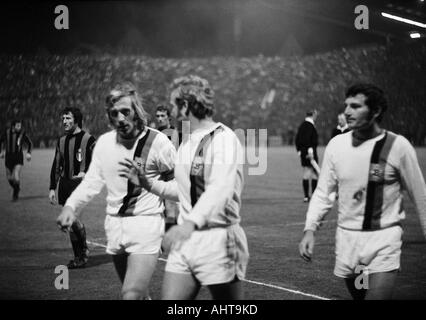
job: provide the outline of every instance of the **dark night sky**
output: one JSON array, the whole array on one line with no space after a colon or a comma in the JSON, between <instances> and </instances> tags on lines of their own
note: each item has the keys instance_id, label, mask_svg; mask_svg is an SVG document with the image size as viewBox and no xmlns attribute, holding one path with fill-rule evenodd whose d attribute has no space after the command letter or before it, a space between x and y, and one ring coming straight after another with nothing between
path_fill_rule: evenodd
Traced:
<instances>
[{"instance_id":1,"label":"dark night sky","mask_svg":"<svg viewBox=\"0 0 426 320\"><path fill-rule=\"evenodd\" d=\"M120 47L123 52L172 57L190 56L235 55L249 56L261 54L268 55L284 55L290 52L310 53L328 50L343 46L349 46L373 42L384 43L387 34L396 39L408 39L407 33L414 27L407 27L399 23L386 21L378 15L379 9L386 8L386 4L393 3L392 9L398 11L411 9L410 15L425 23L425 10L426 4L422 5L419 0L395 1L361 1L370 8L370 31L357 31L352 24L355 18L354 9L360 1L344 0L218 0L214 1L200 0L176 0L168 1L158 0L156 1L95 1L85 2L41 1L0 3L0 36L2 40L0 51L4 53L30 53L39 52L62 53L117 52ZM69 8L70 22L70 30L55 30L54 25L54 8L60 4L65 4ZM401 3L405 5L398 8Z\"/></svg>"}]
</instances>

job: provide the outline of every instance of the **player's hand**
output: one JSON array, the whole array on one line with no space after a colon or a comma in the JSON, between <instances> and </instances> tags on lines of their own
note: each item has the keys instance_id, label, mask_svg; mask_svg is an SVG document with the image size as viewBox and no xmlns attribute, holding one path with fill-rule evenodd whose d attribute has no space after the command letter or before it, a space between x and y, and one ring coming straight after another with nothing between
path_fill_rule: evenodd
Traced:
<instances>
[{"instance_id":1,"label":"player's hand","mask_svg":"<svg viewBox=\"0 0 426 320\"><path fill-rule=\"evenodd\" d=\"M313 148L308 148L308 151L307 158L311 160L314 159L314 155Z\"/></svg>"},{"instance_id":2,"label":"player's hand","mask_svg":"<svg viewBox=\"0 0 426 320\"><path fill-rule=\"evenodd\" d=\"M0 153L0 158L4 158L5 154L3 151L1 152Z\"/></svg>"},{"instance_id":3,"label":"player's hand","mask_svg":"<svg viewBox=\"0 0 426 320\"><path fill-rule=\"evenodd\" d=\"M141 186L147 190L150 191L152 187L152 180L148 179L145 174L144 168L139 165L136 161L127 158L123 160L125 161L120 161L119 163L121 167L119 170L119 176L129 179L130 182L137 186Z\"/></svg>"},{"instance_id":4,"label":"player's hand","mask_svg":"<svg viewBox=\"0 0 426 320\"><path fill-rule=\"evenodd\" d=\"M299 245L299 252L301 257L306 261L311 261L312 258L315 241L314 232L311 230L307 230L304 234L304 235Z\"/></svg>"},{"instance_id":5,"label":"player's hand","mask_svg":"<svg viewBox=\"0 0 426 320\"><path fill-rule=\"evenodd\" d=\"M300 156L301 155L301 151L297 151L298 156Z\"/></svg>"},{"instance_id":6,"label":"player's hand","mask_svg":"<svg viewBox=\"0 0 426 320\"><path fill-rule=\"evenodd\" d=\"M172 226L169 230L165 235L163 241L163 249L168 250L171 248L178 250L180 249L184 241L190 238L191 233L195 230L195 224L190 221L185 221L182 225Z\"/></svg>"},{"instance_id":7,"label":"player's hand","mask_svg":"<svg viewBox=\"0 0 426 320\"><path fill-rule=\"evenodd\" d=\"M62 210L61 214L57 218L56 222L59 227L63 232L70 231L71 227L73 223L76 219L76 217L72 208L68 206L65 206Z\"/></svg>"},{"instance_id":8,"label":"player's hand","mask_svg":"<svg viewBox=\"0 0 426 320\"><path fill-rule=\"evenodd\" d=\"M57 202L55 190L50 190L49 193L49 200L52 205L55 205Z\"/></svg>"},{"instance_id":9,"label":"player's hand","mask_svg":"<svg viewBox=\"0 0 426 320\"><path fill-rule=\"evenodd\" d=\"M26 159L28 162L31 161L31 153L26 153Z\"/></svg>"},{"instance_id":10,"label":"player's hand","mask_svg":"<svg viewBox=\"0 0 426 320\"><path fill-rule=\"evenodd\" d=\"M73 176L72 179L82 179L85 175L85 173L83 172L79 172L78 175Z\"/></svg>"}]
</instances>

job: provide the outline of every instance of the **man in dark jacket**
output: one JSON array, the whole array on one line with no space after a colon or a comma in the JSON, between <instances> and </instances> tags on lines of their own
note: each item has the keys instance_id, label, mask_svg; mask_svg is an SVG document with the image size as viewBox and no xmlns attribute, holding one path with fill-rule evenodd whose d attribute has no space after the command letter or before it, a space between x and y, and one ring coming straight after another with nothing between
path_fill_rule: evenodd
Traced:
<instances>
[{"instance_id":1,"label":"man in dark jacket","mask_svg":"<svg viewBox=\"0 0 426 320\"><path fill-rule=\"evenodd\" d=\"M314 169L318 167L318 158L317 154L318 136L315 126L315 121L317 117L317 111L313 110L306 113L306 118L299 127L295 138L296 149L301 159L301 164L303 168L303 181L302 181L304 193L304 202L308 202L310 198L309 191L309 180L311 180L312 195L316 187L318 179L318 172Z\"/></svg>"}]
</instances>

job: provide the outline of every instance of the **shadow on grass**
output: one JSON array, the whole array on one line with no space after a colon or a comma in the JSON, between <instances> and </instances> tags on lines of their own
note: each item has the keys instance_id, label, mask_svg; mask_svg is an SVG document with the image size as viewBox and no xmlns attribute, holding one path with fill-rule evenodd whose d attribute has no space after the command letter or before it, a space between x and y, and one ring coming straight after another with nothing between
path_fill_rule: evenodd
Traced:
<instances>
[{"instance_id":1,"label":"shadow on grass","mask_svg":"<svg viewBox=\"0 0 426 320\"><path fill-rule=\"evenodd\" d=\"M101 254L99 255L94 255L89 256L89 259L87 264L85 267L85 268L89 268L97 266L103 264L111 263L112 261L112 259L110 255L106 254Z\"/></svg>"}]
</instances>

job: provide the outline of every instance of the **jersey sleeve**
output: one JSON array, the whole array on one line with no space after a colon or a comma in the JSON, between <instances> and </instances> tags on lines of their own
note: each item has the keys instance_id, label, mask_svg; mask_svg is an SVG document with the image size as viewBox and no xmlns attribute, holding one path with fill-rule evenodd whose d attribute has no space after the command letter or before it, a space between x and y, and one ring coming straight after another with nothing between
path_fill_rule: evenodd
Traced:
<instances>
[{"instance_id":1,"label":"jersey sleeve","mask_svg":"<svg viewBox=\"0 0 426 320\"><path fill-rule=\"evenodd\" d=\"M419 165L416 153L414 149L409 142L405 140L404 146L402 152L402 156L400 160L400 173L403 187L408 193L415 206L417 213L419 217L423 232L423 233L426 238L426 187L424 178L421 170Z\"/></svg>"},{"instance_id":2,"label":"jersey sleeve","mask_svg":"<svg viewBox=\"0 0 426 320\"><path fill-rule=\"evenodd\" d=\"M23 141L27 146L27 153L30 153L30 155L32 150L33 144L31 140L27 134L25 132L23 136Z\"/></svg>"},{"instance_id":3,"label":"jersey sleeve","mask_svg":"<svg viewBox=\"0 0 426 320\"><path fill-rule=\"evenodd\" d=\"M86 162L87 164L87 168L89 167L92 159L93 150L96 143L96 139L92 136L91 135L88 141L86 153L86 158L87 158Z\"/></svg>"},{"instance_id":4,"label":"jersey sleeve","mask_svg":"<svg viewBox=\"0 0 426 320\"><path fill-rule=\"evenodd\" d=\"M4 130L0 136L0 154L3 150L3 145L4 147L6 143L5 139L6 141L6 133Z\"/></svg>"},{"instance_id":5,"label":"jersey sleeve","mask_svg":"<svg viewBox=\"0 0 426 320\"><path fill-rule=\"evenodd\" d=\"M176 150L172 143L169 139L165 137L159 136L161 146L158 153L156 157L156 162L158 169L161 174L161 180L154 180L152 185L151 192L162 198L174 201L178 201L178 194L176 181L174 179L174 171L176 155Z\"/></svg>"},{"instance_id":6,"label":"jersey sleeve","mask_svg":"<svg viewBox=\"0 0 426 320\"><path fill-rule=\"evenodd\" d=\"M171 141L165 136L159 135L157 139L159 139L158 143L162 146L158 150L156 157L156 162L158 170L163 174L168 174L174 170L176 155L176 150Z\"/></svg>"},{"instance_id":7,"label":"jersey sleeve","mask_svg":"<svg viewBox=\"0 0 426 320\"><path fill-rule=\"evenodd\" d=\"M58 141L55 150L55 154L51 169L50 178L50 185L49 190L56 190L57 184L59 180L61 171L62 169L62 161L59 148L59 139Z\"/></svg>"}]
</instances>

